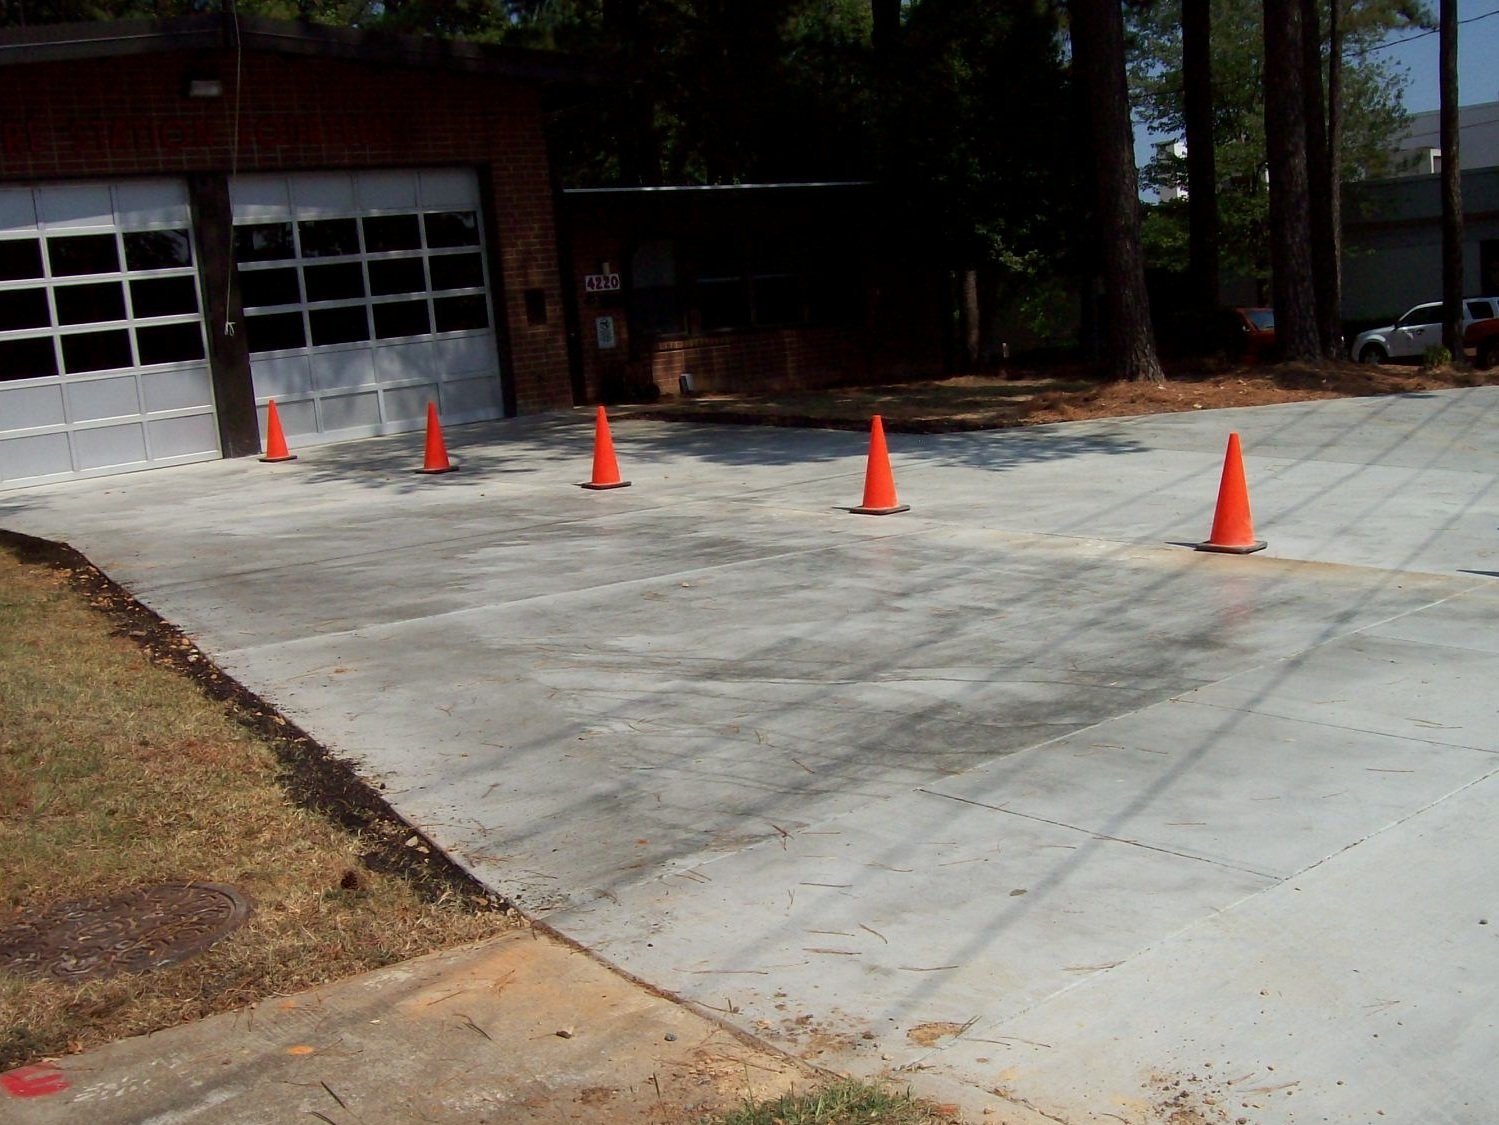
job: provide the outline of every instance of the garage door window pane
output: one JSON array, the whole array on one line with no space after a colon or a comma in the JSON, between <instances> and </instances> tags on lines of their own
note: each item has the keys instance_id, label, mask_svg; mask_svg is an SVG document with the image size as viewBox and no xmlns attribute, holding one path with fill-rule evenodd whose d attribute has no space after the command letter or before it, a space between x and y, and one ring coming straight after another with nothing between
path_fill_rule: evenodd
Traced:
<instances>
[{"instance_id":1,"label":"garage door window pane","mask_svg":"<svg viewBox=\"0 0 1499 1125\"><path fill-rule=\"evenodd\" d=\"M248 351L256 353L303 347L307 343L301 313L281 313L246 317L248 337Z\"/></svg>"},{"instance_id":2,"label":"garage door window pane","mask_svg":"<svg viewBox=\"0 0 1499 1125\"><path fill-rule=\"evenodd\" d=\"M482 329L488 327L488 301L481 294L455 297L439 298L434 301L434 310L437 332L445 332Z\"/></svg>"},{"instance_id":3,"label":"garage door window pane","mask_svg":"<svg viewBox=\"0 0 1499 1125\"><path fill-rule=\"evenodd\" d=\"M304 267L304 277L307 301L311 302L360 298L365 296L365 284L362 266L358 262Z\"/></svg>"},{"instance_id":4,"label":"garage door window pane","mask_svg":"<svg viewBox=\"0 0 1499 1125\"><path fill-rule=\"evenodd\" d=\"M234 228L234 257L237 262L279 261L296 258L291 222L240 225Z\"/></svg>"},{"instance_id":5,"label":"garage door window pane","mask_svg":"<svg viewBox=\"0 0 1499 1125\"><path fill-rule=\"evenodd\" d=\"M125 320L124 285L118 282L57 287L55 291L59 323L64 324L81 324Z\"/></svg>"},{"instance_id":6,"label":"garage door window pane","mask_svg":"<svg viewBox=\"0 0 1499 1125\"><path fill-rule=\"evenodd\" d=\"M477 246L479 242L477 216L474 211L430 213L424 216L428 247L439 248L466 246Z\"/></svg>"},{"instance_id":7,"label":"garage door window pane","mask_svg":"<svg viewBox=\"0 0 1499 1125\"><path fill-rule=\"evenodd\" d=\"M378 253L421 249L421 231L417 215L388 216L368 217L363 220L366 253Z\"/></svg>"},{"instance_id":8,"label":"garage door window pane","mask_svg":"<svg viewBox=\"0 0 1499 1125\"><path fill-rule=\"evenodd\" d=\"M422 259L418 257L372 261L368 265L371 294L378 295L425 292L427 285Z\"/></svg>"},{"instance_id":9,"label":"garage door window pane","mask_svg":"<svg viewBox=\"0 0 1499 1125\"><path fill-rule=\"evenodd\" d=\"M377 304L373 308L376 338L382 339L430 334L431 328L426 300Z\"/></svg>"},{"instance_id":10,"label":"garage door window pane","mask_svg":"<svg viewBox=\"0 0 1499 1125\"><path fill-rule=\"evenodd\" d=\"M62 337L62 348L65 371L75 373L131 367L133 363L128 329L109 330L111 331L66 335Z\"/></svg>"},{"instance_id":11,"label":"garage door window pane","mask_svg":"<svg viewBox=\"0 0 1499 1125\"><path fill-rule=\"evenodd\" d=\"M50 316L45 288L0 292L0 331L8 331L50 327Z\"/></svg>"},{"instance_id":12,"label":"garage door window pane","mask_svg":"<svg viewBox=\"0 0 1499 1125\"><path fill-rule=\"evenodd\" d=\"M204 358L203 335L197 323L142 327L137 330L137 345L142 365L195 361Z\"/></svg>"},{"instance_id":13,"label":"garage door window pane","mask_svg":"<svg viewBox=\"0 0 1499 1125\"><path fill-rule=\"evenodd\" d=\"M280 305L298 304L303 300L298 272L295 268L282 269L243 271L240 275L242 305L247 308Z\"/></svg>"},{"instance_id":14,"label":"garage door window pane","mask_svg":"<svg viewBox=\"0 0 1499 1125\"><path fill-rule=\"evenodd\" d=\"M369 340L369 334L365 307L361 305L356 307L315 310L309 313L310 327L313 346Z\"/></svg>"},{"instance_id":15,"label":"garage door window pane","mask_svg":"<svg viewBox=\"0 0 1499 1125\"><path fill-rule=\"evenodd\" d=\"M0 341L0 381L52 376L58 375L52 337L45 337L6 341Z\"/></svg>"},{"instance_id":16,"label":"garage door window pane","mask_svg":"<svg viewBox=\"0 0 1499 1125\"><path fill-rule=\"evenodd\" d=\"M483 273L481 257L477 254L433 256L430 260L433 290L442 290L482 287L483 283Z\"/></svg>"},{"instance_id":17,"label":"garage door window pane","mask_svg":"<svg viewBox=\"0 0 1499 1125\"><path fill-rule=\"evenodd\" d=\"M0 240L0 281L19 280L38 278L42 276L40 245L37 239Z\"/></svg>"},{"instance_id":18,"label":"garage door window pane","mask_svg":"<svg viewBox=\"0 0 1499 1125\"><path fill-rule=\"evenodd\" d=\"M192 314L198 311L197 289L195 279L191 277L169 277L134 281L130 283L132 311L136 318Z\"/></svg>"},{"instance_id":19,"label":"garage door window pane","mask_svg":"<svg viewBox=\"0 0 1499 1125\"><path fill-rule=\"evenodd\" d=\"M52 275L57 276L74 276L90 274L118 272L120 267L117 247L114 234L47 238L47 249Z\"/></svg>"},{"instance_id":20,"label":"garage door window pane","mask_svg":"<svg viewBox=\"0 0 1499 1125\"><path fill-rule=\"evenodd\" d=\"M186 230L159 230L161 231L127 232L123 236L127 269L139 271L187 267L192 265L192 255L190 239Z\"/></svg>"},{"instance_id":21,"label":"garage door window pane","mask_svg":"<svg viewBox=\"0 0 1499 1125\"><path fill-rule=\"evenodd\" d=\"M360 251L357 220L347 219L305 221L298 223L303 257L323 257L358 254Z\"/></svg>"}]
</instances>

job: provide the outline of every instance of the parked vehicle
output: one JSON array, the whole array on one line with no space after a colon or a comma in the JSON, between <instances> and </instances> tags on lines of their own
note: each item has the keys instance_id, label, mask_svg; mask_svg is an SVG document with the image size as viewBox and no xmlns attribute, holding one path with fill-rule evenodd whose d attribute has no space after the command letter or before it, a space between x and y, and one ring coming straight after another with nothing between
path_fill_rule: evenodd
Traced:
<instances>
[{"instance_id":1,"label":"parked vehicle","mask_svg":"<svg viewBox=\"0 0 1499 1125\"><path fill-rule=\"evenodd\" d=\"M1273 308L1255 307L1239 307L1232 310L1235 317L1239 342L1239 350L1244 362L1254 364L1268 357L1272 353L1276 341L1274 312Z\"/></svg>"},{"instance_id":2,"label":"parked vehicle","mask_svg":"<svg viewBox=\"0 0 1499 1125\"><path fill-rule=\"evenodd\" d=\"M1486 370L1499 365L1499 319L1490 318L1476 321L1467 328L1464 338L1465 348L1473 348L1475 353L1474 364L1479 370Z\"/></svg>"},{"instance_id":3,"label":"parked vehicle","mask_svg":"<svg viewBox=\"0 0 1499 1125\"><path fill-rule=\"evenodd\" d=\"M1372 329L1357 335L1350 351L1351 358L1361 363L1379 364L1393 360L1421 360L1427 349L1442 344L1442 302L1428 302L1414 307L1401 316L1393 325ZM1466 336L1467 331L1475 322L1499 317L1499 297L1485 296L1464 299L1462 325L1465 333L1465 345L1471 345Z\"/></svg>"}]
</instances>

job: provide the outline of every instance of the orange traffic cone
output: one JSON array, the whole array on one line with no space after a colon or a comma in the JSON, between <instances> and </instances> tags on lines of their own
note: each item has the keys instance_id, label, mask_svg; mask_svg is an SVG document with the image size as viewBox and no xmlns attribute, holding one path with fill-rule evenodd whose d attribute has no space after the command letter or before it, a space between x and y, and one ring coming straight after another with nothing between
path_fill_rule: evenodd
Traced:
<instances>
[{"instance_id":1,"label":"orange traffic cone","mask_svg":"<svg viewBox=\"0 0 1499 1125\"><path fill-rule=\"evenodd\" d=\"M889 462L881 415L874 415L872 422L863 501L860 506L849 509L852 513L878 515L892 514L909 510L909 505L899 504Z\"/></svg>"},{"instance_id":2,"label":"orange traffic cone","mask_svg":"<svg viewBox=\"0 0 1499 1125\"><path fill-rule=\"evenodd\" d=\"M459 467L451 463L447 454L435 403L428 401L425 450L423 467L415 472L432 475L455 471Z\"/></svg>"},{"instance_id":3,"label":"orange traffic cone","mask_svg":"<svg viewBox=\"0 0 1499 1125\"><path fill-rule=\"evenodd\" d=\"M592 479L581 484L584 489L603 490L629 486L630 482L621 479L604 406L599 406L596 413L595 440Z\"/></svg>"},{"instance_id":4,"label":"orange traffic cone","mask_svg":"<svg viewBox=\"0 0 1499 1125\"><path fill-rule=\"evenodd\" d=\"M1199 550L1226 553L1246 554L1265 549L1267 542L1255 540L1238 432L1233 432L1229 437L1214 520L1209 540L1195 546Z\"/></svg>"},{"instance_id":5,"label":"orange traffic cone","mask_svg":"<svg viewBox=\"0 0 1499 1125\"><path fill-rule=\"evenodd\" d=\"M258 460L269 463L280 462L298 459L289 452L283 432L275 399L268 401L267 418L267 437L264 455Z\"/></svg>"}]
</instances>

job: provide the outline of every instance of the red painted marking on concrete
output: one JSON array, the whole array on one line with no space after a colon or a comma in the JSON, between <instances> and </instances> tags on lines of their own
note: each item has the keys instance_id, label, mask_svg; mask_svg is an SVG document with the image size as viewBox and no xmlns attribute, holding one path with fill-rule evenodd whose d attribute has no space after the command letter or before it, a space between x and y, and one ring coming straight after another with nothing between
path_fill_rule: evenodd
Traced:
<instances>
[{"instance_id":1,"label":"red painted marking on concrete","mask_svg":"<svg viewBox=\"0 0 1499 1125\"><path fill-rule=\"evenodd\" d=\"M19 1068L0 1074L0 1088L13 1097L28 1098L39 1097L59 1093L68 1089L69 1084L61 1070L53 1066L38 1065Z\"/></svg>"}]
</instances>

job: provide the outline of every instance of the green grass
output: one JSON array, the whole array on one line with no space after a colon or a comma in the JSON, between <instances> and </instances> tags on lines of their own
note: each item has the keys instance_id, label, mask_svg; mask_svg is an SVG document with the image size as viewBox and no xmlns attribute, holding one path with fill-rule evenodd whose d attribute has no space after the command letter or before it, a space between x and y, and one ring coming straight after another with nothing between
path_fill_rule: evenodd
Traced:
<instances>
[{"instance_id":1,"label":"green grass","mask_svg":"<svg viewBox=\"0 0 1499 1125\"><path fill-rule=\"evenodd\" d=\"M791 1094L743 1107L710 1119L708 1125L865 1125L950 1125L960 1120L953 1107L936 1105L913 1097L909 1091L894 1091L882 1086L854 1080L845 1080L804 1094Z\"/></svg>"},{"instance_id":2,"label":"green grass","mask_svg":"<svg viewBox=\"0 0 1499 1125\"><path fill-rule=\"evenodd\" d=\"M49 567L22 564L9 549L0 548L0 857L0 929L55 903L159 883L197 881L230 884L247 893L256 906L249 923L202 955L167 969L78 984L23 978L0 970L0 1070L174 1024L483 937L514 924L505 914L455 895L436 903L400 876L368 870L360 861L369 842L292 801L274 747L237 722L228 705L210 699L186 676L151 661L136 641L115 634L113 622Z\"/></svg>"}]
</instances>

